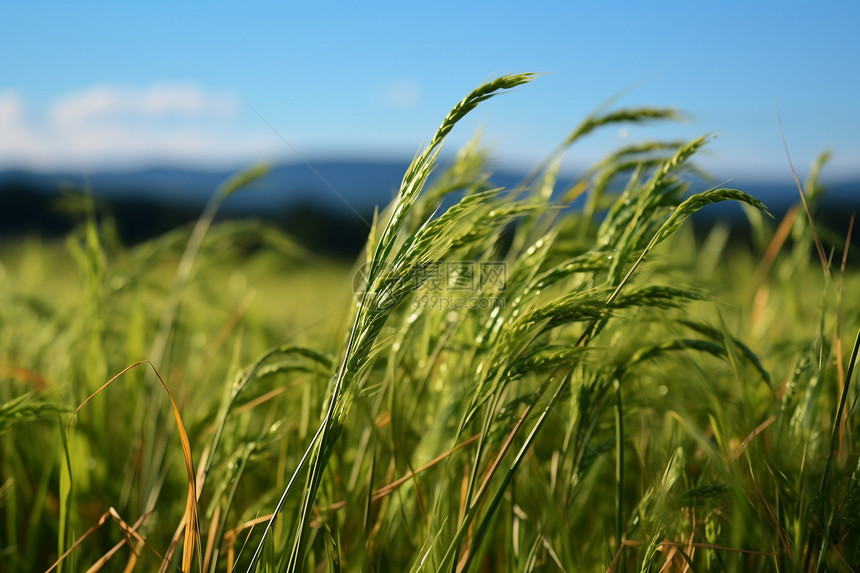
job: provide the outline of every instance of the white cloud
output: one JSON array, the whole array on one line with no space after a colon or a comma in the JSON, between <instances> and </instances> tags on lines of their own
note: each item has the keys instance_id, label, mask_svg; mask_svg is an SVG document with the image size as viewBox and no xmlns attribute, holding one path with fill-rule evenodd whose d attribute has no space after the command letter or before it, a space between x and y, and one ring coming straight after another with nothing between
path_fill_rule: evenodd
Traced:
<instances>
[{"instance_id":1,"label":"white cloud","mask_svg":"<svg viewBox=\"0 0 860 573\"><path fill-rule=\"evenodd\" d=\"M193 84L157 84L141 88L100 85L60 96L41 111L29 109L23 96L15 91L0 92L0 168L25 167L42 169L103 167L120 164L241 162L269 157L283 150L265 127L243 128L237 120L239 108L237 98L230 94L209 92Z\"/></svg>"},{"instance_id":2,"label":"white cloud","mask_svg":"<svg viewBox=\"0 0 860 573\"><path fill-rule=\"evenodd\" d=\"M21 95L13 91L0 92L0 163L17 163L31 156L38 155L44 147L44 141L29 123L26 113L24 101Z\"/></svg>"},{"instance_id":3,"label":"white cloud","mask_svg":"<svg viewBox=\"0 0 860 573\"><path fill-rule=\"evenodd\" d=\"M23 110L23 103L19 94L11 91L0 93L0 125L5 126L19 120Z\"/></svg>"},{"instance_id":4,"label":"white cloud","mask_svg":"<svg viewBox=\"0 0 860 573\"><path fill-rule=\"evenodd\" d=\"M134 117L153 118L170 115L230 117L235 113L237 105L234 98L228 95L206 93L197 86L190 84L160 84L141 89L126 88L107 85L95 86L86 90L68 95L55 102L50 112L53 119L60 124L65 124L103 119L128 118Z\"/></svg>"}]
</instances>

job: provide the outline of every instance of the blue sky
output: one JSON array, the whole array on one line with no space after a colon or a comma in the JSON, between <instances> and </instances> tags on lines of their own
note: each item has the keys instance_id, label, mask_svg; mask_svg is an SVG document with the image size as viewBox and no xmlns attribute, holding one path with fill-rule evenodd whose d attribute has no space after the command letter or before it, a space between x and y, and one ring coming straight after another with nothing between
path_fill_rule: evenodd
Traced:
<instances>
[{"instance_id":1,"label":"blue sky","mask_svg":"<svg viewBox=\"0 0 860 573\"><path fill-rule=\"evenodd\" d=\"M506 73L531 71L545 74L529 85L488 102L452 134L447 149L452 152L482 129L482 138L500 164L528 168L547 154L588 112L620 93L616 106L661 105L680 107L691 119L681 125L618 128L588 138L571 150L565 166L580 168L625 141L648 137L692 138L706 132L719 134L700 163L721 175L787 176L788 172L777 119L779 112L794 162L802 174L818 153L829 148L835 153L828 172L837 178L860 175L860 3L747 2L676 2L434 2L430 3L188 2L6 2L0 10L0 167L60 168L77 170L167 163L233 167L261 159L293 161L299 158L261 119L262 115L303 157L408 158L427 140L450 107L483 80Z\"/></svg>"}]
</instances>

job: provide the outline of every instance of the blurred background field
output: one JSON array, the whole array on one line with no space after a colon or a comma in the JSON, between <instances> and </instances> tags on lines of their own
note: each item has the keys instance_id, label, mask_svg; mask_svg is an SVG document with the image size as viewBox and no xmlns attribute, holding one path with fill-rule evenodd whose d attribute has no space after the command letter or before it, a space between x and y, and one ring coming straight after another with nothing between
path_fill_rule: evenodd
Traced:
<instances>
[{"instance_id":1,"label":"blurred background field","mask_svg":"<svg viewBox=\"0 0 860 573\"><path fill-rule=\"evenodd\" d=\"M129 6L95 2L86 5L15 6L0 22L0 238L0 571L246 570L268 571L705 570L857 570L860 554L856 360L860 253L853 214L860 203L857 5L788 3L588 7L552 2L532 6L438 3L421 7L339 4L328 9L262 2L243 10L197 3ZM472 293L480 300L504 300L502 308L430 308L427 286L398 284L382 268L421 270L439 262L505 263L509 288ZM481 81L521 69L548 73L506 79L512 92L459 117L438 158L419 156L447 111ZM231 177L262 160L269 168L234 190ZM424 184L418 164L433 172L421 194L397 194ZM809 203L803 207L787 150ZM708 196L702 205L684 202L696 193Z\"/></svg>"},{"instance_id":2,"label":"blurred background field","mask_svg":"<svg viewBox=\"0 0 860 573\"><path fill-rule=\"evenodd\" d=\"M425 217L446 181L459 180L468 191L437 223L468 204L496 201L448 231L464 239L448 260L504 261L510 282L500 311L431 307L418 289L392 307L380 306L388 323L359 355L356 388L344 399L350 410L318 494L307 485L290 496L258 566L284 566L300 530L309 535L295 570L388 568L424 561L425 535L463 549L462 567L601 570L691 563L728 570L810 570L820 562L849 571L858 553L856 424L851 337L860 322L851 294L860 287L849 231L811 223L798 202L773 220L751 208L689 222L652 249L629 287L631 298L612 313L581 360L579 309L600 308L617 258L630 264L643 249L601 239L608 223L636 205L651 217L628 225L643 242L674 209L647 201L648 184L626 201L607 189L594 220L586 216L590 203L564 204L574 188L597 200L601 171L581 184L544 178L523 190L538 206L493 193L492 175L475 147L431 181L414 208ZM0 248L0 372L3 563L10 570L85 569L156 568L187 553L210 572L245 567L291 471L297 471L330 392L334 361L351 359L346 335L362 314L355 295L362 253L326 248L258 218L215 219L194 250L194 236L207 217L128 243L109 205L86 192L68 190L57 202L70 230L45 237L31 231L5 240ZM491 454L502 456L505 432L522 450L514 488L489 469L484 482L500 489L486 513L465 513L469 468L488 463L473 455L474 431ZM188 481L164 382L175 400L198 476L202 544L189 551L175 549ZM535 299L523 311L546 314L553 330L540 330L523 348L487 346L482 330L497 322L502 343L533 322L518 321L517 301ZM481 536L458 541L446 521L475 519L505 542L481 545ZM531 276L565 279L542 292L517 283L542 243L553 246ZM544 423L528 414L534 406L551 407L547 430L524 442L513 421ZM482 374L495 360L513 369L484 404ZM294 530L301 495L317 495L311 520ZM495 209L523 209L517 225L487 224ZM703 192L696 178L667 183L664 202L685 190ZM813 219L824 189L814 177L804 184ZM548 367L568 372L552 399L542 394L555 379ZM430 553L437 570L451 560L441 544ZM414 217L402 241L416 240L423 228ZM157 378L147 365L124 371L147 357L159 363ZM454 423L461 410L475 417L459 430ZM816 254L816 239L825 251L826 273ZM544 233L529 247L531 228ZM562 193L545 194L548 181ZM545 503L559 495L563 505Z\"/></svg>"}]
</instances>

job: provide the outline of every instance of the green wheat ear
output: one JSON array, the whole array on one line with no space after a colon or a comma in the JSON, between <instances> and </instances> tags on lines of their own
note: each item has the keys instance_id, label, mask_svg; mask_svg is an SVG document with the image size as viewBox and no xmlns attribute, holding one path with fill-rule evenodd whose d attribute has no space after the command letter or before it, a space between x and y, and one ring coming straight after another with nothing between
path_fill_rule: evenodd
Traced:
<instances>
[{"instance_id":1,"label":"green wheat ear","mask_svg":"<svg viewBox=\"0 0 860 573\"><path fill-rule=\"evenodd\" d=\"M323 418L303 459L308 463L308 480L304 491L292 550L287 563L287 570L292 572L301 568L304 556L306 533L320 482L354 398L356 380L367 368L374 356L372 348L394 306L384 304L387 297L391 297L397 278L384 271L392 264L397 268L408 268L414 263L403 259L408 253L401 253L400 259L389 259L406 218L428 179L446 137L458 122L481 103L499 93L531 81L535 73L503 76L480 86L452 108L438 129L427 148L414 159L406 172L390 216L379 237L369 262L368 283L358 307L341 363L329 387ZM249 572L259 559L265 540L301 468L300 463L283 494L249 565ZM378 235L375 227L372 235ZM426 235L425 240L434 238Z\"/></svg>"}]
</instances>

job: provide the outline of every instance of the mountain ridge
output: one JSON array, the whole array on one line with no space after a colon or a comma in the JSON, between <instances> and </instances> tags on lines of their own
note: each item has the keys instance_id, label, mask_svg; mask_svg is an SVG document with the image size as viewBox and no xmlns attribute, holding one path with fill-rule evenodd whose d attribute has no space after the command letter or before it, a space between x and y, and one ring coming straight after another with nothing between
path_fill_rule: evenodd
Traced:
<instances>
[{"instance_id":1,"label":"mountain ridge","mask_svg":"<svg viewBox=\"0 0 860 573\"><path fill-rule=\"evenodd\" d=\"M76 219L56 209L66 189L91 189L94 196L115 218L124 240L133 244L194 220L220 184L235 174L235 170L211 170L154 166L142 169L97 171L88 176L61 171L44 173L20 169L0 171L0 235L8 237L30 234L61 236L73 228ZM221 219L254 217L271 222L293 234L297 228L309 246L350 253L363 243L374 210L384 208L394 197L410 161L328 159L309 164L285 163L274 165L266 175L226 200L219 213ZM821 200L822 220L835 221L838 229L846 226L851 211L860 209L860 178L824 183L828 191ZM755 181L738 177L725 186L739 188L760 198L777 217L799 200L794 181ZM734 204L711 205L696 217L708 225L719 219L737 223L743 219L743 211ZM495 170L492 175L492 184L512 189L522 180L526 172ZM343 229L343 239L330 246L323 233L314 233L313 227ZM573 174L564 174L559 179L558 190L564 190L577 179ZM694 191L706 190L711 183L695 181Z\"/></svg>"}]
</instances>

